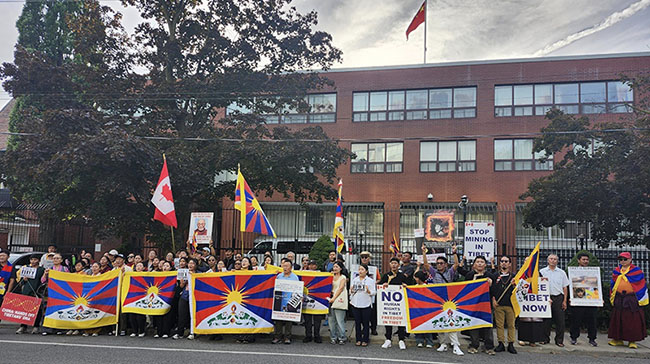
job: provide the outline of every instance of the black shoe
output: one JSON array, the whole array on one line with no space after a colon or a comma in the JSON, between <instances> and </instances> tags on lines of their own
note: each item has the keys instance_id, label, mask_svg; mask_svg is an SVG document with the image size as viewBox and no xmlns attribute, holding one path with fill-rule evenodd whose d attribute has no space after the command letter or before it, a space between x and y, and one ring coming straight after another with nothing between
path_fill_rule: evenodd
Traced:
<instances>
[{"instance_id":1,"label":"black shoe","mask_svg":"<svg viewBox=\"0 0 650 364\"><path fill-rule=\"evenodd\" d=\"M374 329L371 333L371 335L376 336L378 336L378 332L375 330Z\"/></svg>"},{"instance_id":2,"label":"black shoe","mask_svg":"<svg viewBox=\"0 0 650 364\"><path fill-rule=\"evenodd\" d=\"M270 342L273 344L277 344L282 342L282 340L277 338L274 339Z\"/></svg>"},{"instance_id":3,"label":"black shoe","mask_svg":"<svg viewBox=\"0 0 650 364\"><path fill-rule=\"evenodd\" d=\"M304 342L302 343L307 343L312 342L312 337L305 337L302 341Z\"/></svg>"},{"instance_id":4,"label":"black shoe","mask_svg":"<svg viewBox=\"0 0 650 364\"><path fill-rule=\"evenodd\" d=\"M503 343L501 342L499 342L498 346L493 350L496 352L501 352L505 351L505 348Z\"/></svg>"},{"instance_id":5,"label":"black shoe","mask_svg":"<svg viewBox=\"0 0 650 364\"><path fill-rule=\"evenodd\" d=\"M323 342L321 337L319 336L314 338L314 342L319 344Z\"/></svg>"},{"instance_id":6,"label":"black shoe","mask_svg":"<svg viewBox=\"0 0 650 364\"><path fill-rule=\"evenodd\" d=\"M507 349L508 352L512 354L517 354L517 352L515 348L514 347L513 343L509 343Z\"/></svg>"}]
</instances>

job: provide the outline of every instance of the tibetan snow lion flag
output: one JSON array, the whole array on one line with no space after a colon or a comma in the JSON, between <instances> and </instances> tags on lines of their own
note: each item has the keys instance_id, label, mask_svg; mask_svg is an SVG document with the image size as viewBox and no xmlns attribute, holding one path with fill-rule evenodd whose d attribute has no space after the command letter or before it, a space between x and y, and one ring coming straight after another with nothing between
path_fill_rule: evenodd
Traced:
<instances>
[{"instance_id":1,"label":"tibetan snow lion flag","mask_svg":"<svg viewBox=\"0 0 650 364\"><path fill-rule=\"evenodd\" d=\"M121 291L122 307L122 312L127 313L133 313L149 315L164 315L171 309L172 301L176 285L177 276L177 272L173 271L167 272L134 272L130 271L124 273Z\"/></svg>"},{"instance_id":2,"label":"tibetan snow lion flag","mask_svg":"<svg viewBox=\"0 0 650 364\"><path fill-rule=\"evenodd\" d=\"M492 327L491 302L490 304L489 285L486 279L454 283L413 286L405 287L407 319L407 328L409 333L422 333L449 332L488 327Z\"/></svg>"},{"instance_id":3,"label":"tibetan snow lion flag","mask_svg":"<svg viewBox=\"0 0 650 364\"><path fill-rule=\"evenodd\" d=\"M329 303L328 298L332 292L333 275L327 272L307 271L298 270L294 272L304 284L304 300L302 308L302 313L309 314L327 314L329 311Z\"/></svg>"},{"instance_id":4,"label":"tibetan snow lion flag","mask_svg":"<svg viewBox=\"0 0 650 364\"><path fill-rule=\"evenodd\" d=\"M193 332L199 334L214 334L267 333L273 332L272 312L275 278L278 273L266 271L232 271L228 272L195 274L191 275L191 284L190 288L192 325Z\"/></svg>"},{"instance_id":5,"label":"tibetan snow lion flag","mask_svg":"<svg viewBox=\"0 0 650 364\"><path fill-rule=\"evenodd\" d=\"M120 276L120 271L111 271L98 276L89 276L50 270L48 282L48 299L43 326L60 329L87 329L117 324L118 287Z\"/></svg>"}]
</instances>

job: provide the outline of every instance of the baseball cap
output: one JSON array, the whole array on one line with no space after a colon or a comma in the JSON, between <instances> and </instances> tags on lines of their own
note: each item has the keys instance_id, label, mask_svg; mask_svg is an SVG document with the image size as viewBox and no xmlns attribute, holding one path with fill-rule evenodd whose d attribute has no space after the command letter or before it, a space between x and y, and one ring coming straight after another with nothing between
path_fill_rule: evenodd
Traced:
<instances>
[{"instance_id":1,"label":"baseball cap","mask_svg":"<svg viewBox=\"0 0 650 364\"><path fill-rule=\"evenodd\" d=\"M210 248L209 247L205 247L201 249L204 251L210 252Z\"/></svg>"},{"instance_id":2,"label":"baseball cap","mask_svg":"<svg viewBox=\"0 0 650 364\"><path fill-rule=\"evenodd\" d=\"M309 259L308 265L318 265L316 261L317 260L312 260L314 259L310 260Z\"/></svg>"},{"instance_id":3,"label":"baseball cap","mask_svg":"<svg viewBox=\"0 0 650 364\"><path fill-rule=\"evenodd\" d=\"M115 254L115 257L118 258L118 257L124 259L124 255L122 254Z\"/></svg>"},{"instance_id":4,"label":"baseball cap","mask_svg":"<svg viewBox=\"0 0 650 364\"><path fill-rule=\"evenodd\" d=\"M117 250L113 249L109 251L109 255L117 256L119 254Z\"/></svg>"},{"instance_id":5,"label":"baseball cap","mask_svg":"<svg viewBox=\"0 0 650 364\"><path fill-rule=\"evenodd\" d=\"M618 255L619 257L623 257L629 259L631 259L631 253L629 252L623 252Z\"/></svg>"},{"instance_id":6,"label":"baseball cap","mask_svg":"<svg viewBox=\"0 0 650 364\"><path fill-rule=\"evenodd\" d=\"M361 257L365 256L372 257L372 254L368 251L362 251L360 254L360 256L363 256Z\"/></svg>"}]
</instances>

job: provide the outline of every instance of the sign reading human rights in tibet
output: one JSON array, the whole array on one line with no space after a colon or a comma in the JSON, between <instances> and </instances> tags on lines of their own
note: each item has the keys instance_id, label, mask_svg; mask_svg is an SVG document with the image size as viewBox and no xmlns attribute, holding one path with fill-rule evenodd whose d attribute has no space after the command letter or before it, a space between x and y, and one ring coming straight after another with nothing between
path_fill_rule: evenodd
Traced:
<instances>
[{"instance_id":1,"label":"sign reading human rights in tibet","mask_svg":"<svg viewBox=\"0 0 650 364\"><path fill-rule=\"evenodd\" d=\"M222 333L226 334L247 333L273 333L273 323L271 319L275 278L277 273L266 271L232 271L227 272L195 274L191 275L190 297L192 301L191 308L191 317L194 334L211 334Z\"/></svg>"},{"instance_id":2,"label":"sign reading human rights in tibet","mask_svg":"<svg viewBox=\"0 0 650 364\"><path fill-rule=\"evenodd\" d=\"M381 285L377 285L377 324L385 326L406 326L406 318L405 314L406 310L404 295L404 292L401 286L389 285L385 288Z\"/></svg>"}]
</instances>

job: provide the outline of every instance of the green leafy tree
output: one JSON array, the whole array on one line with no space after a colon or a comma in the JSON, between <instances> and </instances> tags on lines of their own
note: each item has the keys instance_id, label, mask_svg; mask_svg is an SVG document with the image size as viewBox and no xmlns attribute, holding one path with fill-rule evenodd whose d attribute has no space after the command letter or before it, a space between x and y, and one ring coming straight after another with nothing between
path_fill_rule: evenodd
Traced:
<instances>
[{"instance_id":1,"label":"green leafy tree","mask_svg":"<svg viewBox=\"0 0 650 364\"><path fill-rule=\"evenodd\" d=\"M81 9L73 21L68 20L72 49L62 63L51 62L45 54L18 46L13 64L4 64L0 72L4 87L14 96L37 98L38 107L31 106L20 111L21 130L39 135L19 137L20 147L8 151L0 162L14 194L23 200L48 204L57 219L87 219L98 234L126 236L132 233L150 233L153 241L169 241L169 233L160 223L152 221L153 207L149 201L161 167L163 152L167 155L179 227L179 244L187 232L186 222L191 211L216 209L222 197L233 195L234 181L220 182L218 176L236 171L238 163L252 188L299 201L333 199L336 168L351 155L327 136L320 127L289 128L282 126L267 126L261 114L291 110L307 111L306 92L329 84L319 73L301 71L307 69L326 69L340 59L340 51L332 46L330 34L312 30L317 20L315 13L300 14L285 0L263 1L162 1L123 1L138 9L145 21L138 25L133 39L126 36L121 24L121 15L95 1L79 2ZM253 112L233 112L230 108L234 103Z\"/></svg>"},{"instance_id":2,"label":"green leafy tree","mask_svg":"<svg viewBox=\"0 0 650 364\"><path fill-rule=\"evenodd\" d=\"M591 237L601 246L612 244L644 245L650 248L650 235L646 232L650 223L650 164L646 161L650 160L649 102L650 80L647 76L625 80L632 86L636 100L633 113L622 116L619 121L593 124L585 117L577 118L555 109L547 113L550 124L542 129L543 135L535 141L535 152L544 151L551 153L564 153L563 159L555 165L553 174L530 181L528 189L520 198L530 200L524 210L524 224L537 228L548 227L556 225L563 226L570 220L591 223Z\"/></svg>"},{"instance_id":3,"label":"green leafy tree","mask_svg":"<svg viewBox=\"0 0 650 364\"><path fill-rule=\"evenodd\" d=\"M331 239L328 235L323 235L315 242L311 249L309 253L309 258L312 260L316 260L318 267L322 267L325 261L327 261L329 257L329 252L334 249L334 245Z\"/></svg>"}]
</instances>

